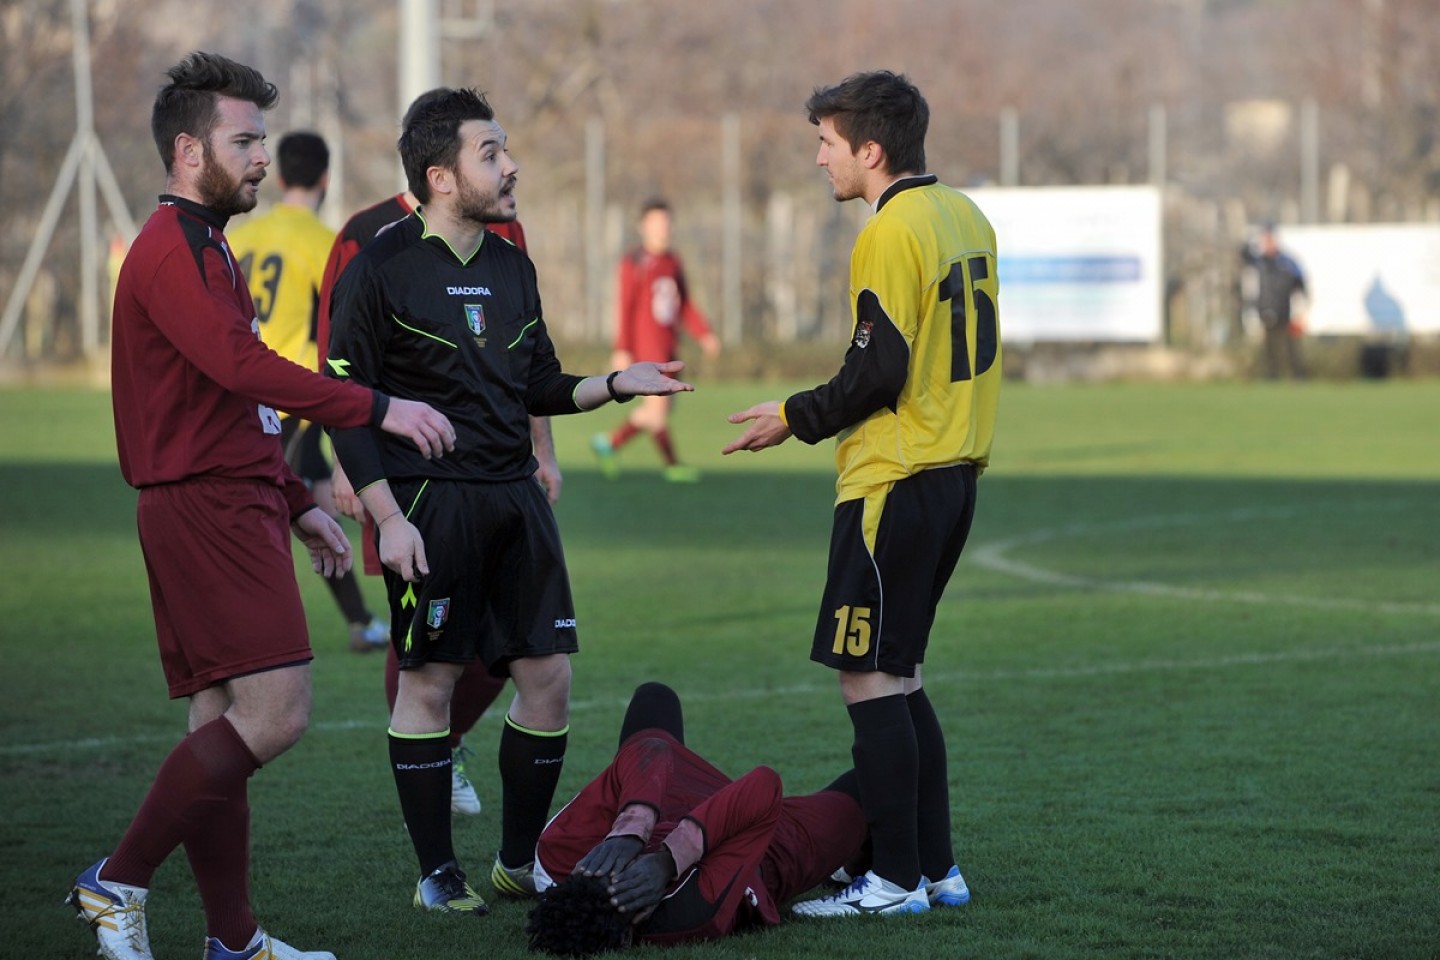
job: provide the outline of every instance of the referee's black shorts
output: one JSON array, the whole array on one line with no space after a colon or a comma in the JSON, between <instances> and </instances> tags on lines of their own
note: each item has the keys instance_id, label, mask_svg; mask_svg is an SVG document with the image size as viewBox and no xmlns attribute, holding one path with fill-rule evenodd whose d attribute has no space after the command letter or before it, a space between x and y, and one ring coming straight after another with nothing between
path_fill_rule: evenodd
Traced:
<instances>
[{"instance_id":1,"label":"referee's black shorts","mask_svg":"<svg viewBox=\"0 0 1440 960\"><path fill-rule=\"evenodd\" d=\"M387 567L384 574L391 613L392 637L401 670L430 662L469 663L478 657L494 676L508 676L511 659L576 652L578 646L574 607L557 524L543 489L533 478L499 483L429 480L391 480L391 488L402 510L422 534L430 573L411 585Z\"/></svg>"},{"instance_id":2,"label":"referee's black shorts","mask_svg":"<svg viewBox=\"0 0 1440 960\"><path fill-rule=\"evenodd\" d=\"M923 661L936 609L965 545L974 516L978 472L972 463L922 471L862 498L840 502L835 509L826 584L811 651L811 659L840 670L883 673L910 679Z\"/></svg>"}]
</instances>

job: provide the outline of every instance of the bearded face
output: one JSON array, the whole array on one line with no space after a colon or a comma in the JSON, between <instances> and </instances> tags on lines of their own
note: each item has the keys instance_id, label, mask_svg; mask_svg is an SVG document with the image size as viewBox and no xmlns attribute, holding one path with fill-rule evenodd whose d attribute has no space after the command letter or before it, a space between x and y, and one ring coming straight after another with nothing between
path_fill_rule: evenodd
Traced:
<instances>
[{"instance_id":1,"label":"bearded face","mask_svg":"<svg viewBox=\"0 0 1440 960\"><path fill-rule=\"evenodd\" d=\"M516 219L517 211L513 198L514 176L502 178L495 187L488 190L468 177L462 167L457 173L457 215L461 218L480 223L508 222Z\"/></svg>"},{"instance_id":2,"label":"bearded face","mask_svg":"<svg viewBox=\"0 0 1440 960\"><path fill-rule=\"evenodd\" d=\"M235 173L227 170L223 164L214 158L214 150L207 149L197 184L197 190L203 205L226 217L234 216L254 209L258 201L258 185L265 175L263 170Z\"/></svg>"}]
</instances>

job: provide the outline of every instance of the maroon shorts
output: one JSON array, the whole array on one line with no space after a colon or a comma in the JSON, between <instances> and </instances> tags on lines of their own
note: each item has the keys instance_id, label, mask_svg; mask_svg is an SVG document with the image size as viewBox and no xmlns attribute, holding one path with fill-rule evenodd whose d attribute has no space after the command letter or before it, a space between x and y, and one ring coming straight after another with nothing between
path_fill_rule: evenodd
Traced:
<instances>
[{"instance_id":1,"label":"maroon shorts","mask_svg":"<svg viewBox=\"0 0 1440 960\"><path fill-rule=\"evenodd\" d=\"M138 528L149 579L161 661L171 698L185 697L234 677L312 659L305 616L296 580L290 544L289 511L282 492L272 485L252 480L201 479L141 489L138 504Z\"/></svg>"}]
</instances>

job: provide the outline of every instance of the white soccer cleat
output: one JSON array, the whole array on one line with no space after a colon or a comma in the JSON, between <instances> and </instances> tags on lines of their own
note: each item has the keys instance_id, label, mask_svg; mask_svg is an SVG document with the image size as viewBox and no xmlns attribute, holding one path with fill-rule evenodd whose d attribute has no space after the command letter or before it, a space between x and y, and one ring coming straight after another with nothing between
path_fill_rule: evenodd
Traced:
<instances>
[{"instance_id":1,"label":"white soccer cleat","mask_svg":"<svg viewBox=\"0 0 1440 960\"><path fill-rule=\"evenodd\" d=\"M945 877L935 882L925 881L925 886L929 903L933 907L956 907L966 905L970 899L970 892L964 879L957 866L952 866Z\"/></svg>"},{"instance_id":2,"label":"white soccer cleat","mask_svg":"<svg viewBox=\"0 0 1440 960\"><path fill-rule=\"evenodd\" d=\"M336 960L335 954L324 951L309 952L301 951L272 937L261 929L257 929L248 946L240 951L231 951L217 939L207 937L205 945L204 960Z\"/></svg>"},{"instance_id":3,"label":"white soccer cleat","mask_svg":"<svg viewBox=\"0 0 1440 960\"><path fill-rule=\"evenodd\" d=\"M923 881L915 890L907 890L878 876L871 870L858 877L847 887L833 895L795 904L791 909L797 916L816 917L911 914L925 912L931 908Z\"/></svg>"},{"instance_id":4,"label":"white soccer cleat","mask_svg":"<svg viewBox=\"0 0 1440 960\"><path fill-rule=\"evenodd\" d=\"M75 908L80 919L86 921L97 936L99 955L109 960L154 960L148 940L145 909L149 889L99 880L99 874L108 858L98 862L77 877L66 902Z\"/></svg>"},{"instance_id":5,"label":"white soccer cleat","mask_svg":"<svg viewBox=\"0 0 1440 960\"><path fill-rule=\"evenodd\" d=\"M452 778L451 811L456 814L477 815L482 812L482 805L477 793L466 772L466 761L471 752L464 744L452 751Z\"/></svg>"}]
</instances>

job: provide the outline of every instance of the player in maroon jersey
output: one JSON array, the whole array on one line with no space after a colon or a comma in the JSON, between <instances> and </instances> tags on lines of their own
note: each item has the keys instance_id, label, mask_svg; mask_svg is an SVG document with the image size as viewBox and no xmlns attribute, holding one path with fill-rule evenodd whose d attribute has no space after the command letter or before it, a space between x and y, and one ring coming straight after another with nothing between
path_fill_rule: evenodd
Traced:
<instances>
[{"instance_id":1,"label":"player in maroon jersey","mask_svg":"<svg viewBox=\"0 0 1440 960\"><path fill-rule=\"evenodd\" d=\"M138 488L138 528L152 595L161 658L171 697L189 697L188 734L168 755L119 845L75 880L70 901L97 934L100 954L110 960L153 960L144 915L151 875L178 845L185 848L206 914L205 960L334 960L329 952L300 952L260 930L250 908L248 778L299 740L309 720L311 651L289 544L291 530L308 548L315 571L330 575L350 568L351 554L344 532L315 502L284 461L277 408L312 421L346 427L373 427L411 439L428 459L453 449L456 431L430 406L327 379L283 358L262 343L253 302L223 233L229 217L252 209L268 164L263 113L277 100L277 89L251 68L212 54L193 53L172 69L153 106L152 131L167 172L165 194L130 249L117 282L112 339L113 403L120 465L125 481Z\"/></svg>"},{"instance_id":2,"label":"player in maroon jersey","mask_svg":"<svg viewBox=\"0 0 1440 960\"><path fill-rule=\"evenodd\" d=\"M536 886L541 896L526 928L532 949L579 955L636 941L661 944L716 938L748 928L779 924L781 904L819 883L858 855L867 836L853 772L848 772L818 793L783 797L780 777L768 767L758 766L734 781L685 745L681 704L675 692L661 683L645 683L635 691L623 722L619 749L613 762L560 811L543 830L536 848Z\"/></svg>"},{"instance_id":3,"label":"player in maroon jersey","mask_svg":"<svg viewBox=\"0 0 1440 960\"><path fill-rule=\"evenodd\" d=\"M620 369L638 360L664 362L677 359L680 326L696 339L707 356L718 356L722 344L690 297L681 260L671 247L672 213L667 201L654 197L643 204L637 228L642 242L621 259L618 270L619 303L612 365ZM670 482L693 482L700 477L695 469L678 461L669 429L669 418L673 397L646 397L611 434L597 434L590 441L604 474L611 479L618 475L617 452L640 432L649 433L664 463L663 477Z\"/></svg>"}]
</instances>

